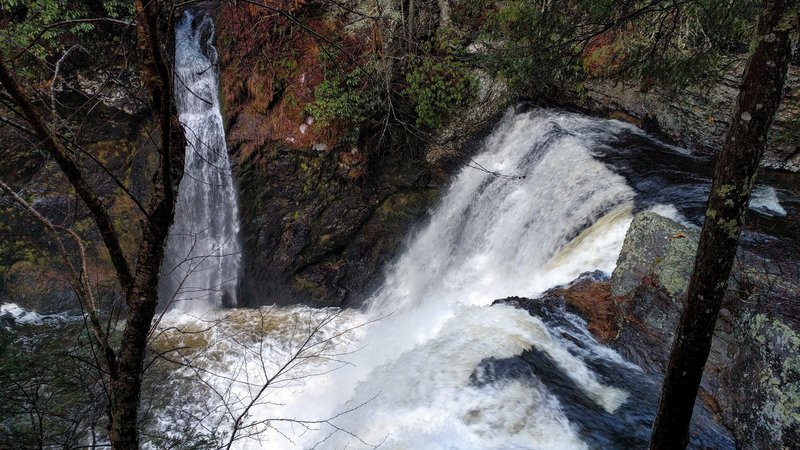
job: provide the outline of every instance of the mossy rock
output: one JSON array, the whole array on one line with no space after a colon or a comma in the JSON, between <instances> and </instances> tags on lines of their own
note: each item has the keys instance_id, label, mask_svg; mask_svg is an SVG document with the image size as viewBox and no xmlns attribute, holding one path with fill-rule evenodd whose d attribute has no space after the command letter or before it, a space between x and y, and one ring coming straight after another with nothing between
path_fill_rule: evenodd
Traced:
<instances>
[{"instance_id":1,"label":"mossy rock","mask_svg":"<svg viewBox=\"0 0 800 450\"><path fill-rule=\"evenodd\" d=\"M611 280L613 295L624 296L631 294L645 276L657 274L659 282L667 291L672 299L677 301L685 295L693 268L699 235L697 231L648 210L636 215L628 231Z\"/></svg>"},{"instance_id":2,"label":"mossy rock","mask_svg":"<svg viewBox=\"0 0 800 450\"><path fill-rule=\"evenodd\" d=\"M744 448L800 448L800 335L781 320L762 314L747 314L736 323L737 368L731 372L731 383L735 388L732 404L735 419L737 439Z\"/></svg>"}]
</instances>

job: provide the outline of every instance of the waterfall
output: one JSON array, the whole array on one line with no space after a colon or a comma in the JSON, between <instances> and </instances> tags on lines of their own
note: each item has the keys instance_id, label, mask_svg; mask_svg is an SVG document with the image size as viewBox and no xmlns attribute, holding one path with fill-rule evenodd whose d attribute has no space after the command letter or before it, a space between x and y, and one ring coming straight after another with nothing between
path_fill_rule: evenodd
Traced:
<instances>
[{"instance_id":1,"label":"waterfall","mask_svg":"<svg viewBox=\"0 0 800 450\"><path fill-rule=\"evenodd\" d=\"M484 150L457 175L425 227L412 237L403 253L388 270L382 287L372 296L363 320L378 320L358 339L362 346L346 360L352 364L339 370L306 398L290 400L300 404L290 412L298 415L312 404L323 416L356 409L335 423L371 444L384 442L383 448L583 448L587 447L558 402L539 379L513 379L481 385L473 381L481 361L516 357L531 347L544 353L606 414L612 414L629 398L626 389L607 385L587 364L591 354L606 360L612 352L593 343L582 353L575 350L572 342L539 318L506 305L489 306L494 300L515 295L534 296L555 285L567 283L588 270L612 272L631 218L635 194L626 181L590 154L597 141L586 129L596 121L576 115L536 111L522 114L509 114L484 144ZM330 448L358 445L350 435L338 434L330 439ZM578 339L592 342L587 332Z\"/></svg>"},{"instance_id":2,"label":"waterfall","mask_svg":"<svg viewBox=\"0 0 800 450\"><path fill-rule=\"evenodd\" d=\"M554 286L571 281L586 271L612 272L631 218L636 194L625 179L593 156L593 149L614 133L631 131L627 125L548 111L535 111L519 114L509 113L486 140L482 151L455 178L424 226L411 236L395 262L386 269L384 282L362 310L343 310L322 333L327 337L354 328L324 347L329 360L310 360L297 364L284 382L277 382L247 413L248 422L264 424L257 439L242 439L235 448L371 448L375 443L389 449L573 448L646 446L651 418L641 410L654 407L656 388L647 383L640 371L594 340L579 317L563 312L548 319L505 304L491 305L494 300L514 295L533 297ZM247 320L231 313L211 339L203 383L227 394L227 405L240 412L252 399L254 389L281 366L296 347L300 331L313 328L321 312L302 306L261 309ZM282 323L290 330L259 336L248 323ZM291 422L269 421L276 418L317 421L312 432ZM205 426L215 430L223 418ZM541 368L525 361L544 361ZM577 397L581 408L571 407Z\"/></svg>"},{"instance_id":3,"label":"waterfall","mask_svg":"<svg viewBox=\"0 0 800 450\"><path fill-rule=\"evenodd\" d=\"M208 16L198 17L187 11L176 28L175 61L175 98L180 120L184 128L187 143L184 175L180 184L174 224L170 232L165 259L161 289L162 301L184 311L200 311L223 305L235 305L240 259L238 206L227 149L218 95L217 53L212 44L214 33L214 23Z\"/></svg>"}]
</instances>

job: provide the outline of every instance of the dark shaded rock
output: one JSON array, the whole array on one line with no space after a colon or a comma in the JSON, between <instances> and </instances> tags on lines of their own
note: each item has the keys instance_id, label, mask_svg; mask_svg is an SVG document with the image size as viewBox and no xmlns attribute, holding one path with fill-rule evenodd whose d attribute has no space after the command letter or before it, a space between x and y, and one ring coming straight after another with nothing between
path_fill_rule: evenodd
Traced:
<instances>
[{"instance_id":1,"label":"dark shaded rock","mask_svg":"<svg viewBox=\"0 0 800 450\"><path fill-rule=\"evenodd\" d=\"M438 193L438 188L429 184L429 172L415 159L401 155L385 157L371 167L363 178L356 180L340 176L337 170L336 152L301 151L276 143L264 148L262 152L239 164L236 171L240 189L244 270L239 297L247 307L263 304L301 302L322 305L342 305L358 301L358 295L363 295L385 263L391 259L412 224L423 216Z\"/></svg>"},{"instance_id":2,"label":"dark shaded rock","mask_svg":"<svg viewBox=\"0 0 800 450\"><path fill-rule=\"evenodd\" d=\"M733 432L738 448L798 448L798 425L800 421L800 341L793 316L797 311L799 287L787 265L740 250L740 262L731 280L731 289L720 314L698 397L698 404ZM696 232L668 219L646 212L636 215L627 236L609 287L621 312L617 335L609 344L622 355L659 379L666 367L693 263L698 236ZM544 297L557 295L566 300L587 291L585 279L549 292ZM602 294L603 282L595 282L598 309L608 301ZM781 304L779 311L768 305ZM592 315L582 312L589 320Z\"/></svg>"},{"instance_id":3,"label":"dark shaded rock","mask_svg":"<svg viewBox=\"0 0 800 450\"><path fill-rule=\"evenodd\" d=\"M63 117L69 117L80 123L72 123L71 140L79 144L92 158L81 156L77 159L82 172L89 183L105 203L120 235L120 243L130 260L134 260L138 242L138 214L133 203L105 171L112 173L143 204L148 204L148 188L155 156L152 143L145 129L150 125L143 109L147 108L135 96L141 84L131 70L109 67L90 72L78 61L65 66L56 86L57 104ZM112 301L115 277L98 232L86 209L52 159L28 136L20 135L8 126L0 124L0 178L10 183L35 209L57 225L70 228L83 238L86 244L92 281L96 283L98 302ZM79 309L78 302L50 236L41 224L8 198L0 194L0 303L10 302L45 314ZM77 252L71 239L66 238L65 243L69 251Z\"/></svg>"},{"instance_id":4,"label":"dark shaded rock","mask_svg":"<svg viewBox=\"0 0 800 450\"><path fill-rule=\"evenodd\" d=\"M9 313L5 313L1 315L0 316L0 332L4 331L4 330L8 329L15 324L15 320L13 316Z\"/></svg>"},{"instance_id":5,"label":"dark shaded rock","mask_svg":"<svg viewBox=\"0 0 800 450\"><path fill-rule=\"evenodd\" d=\"M640 370L597 351L598 345L581 320L567 310L571 289L582 289L588 284L605 282L600 274L585 274L569 285L553 289L536 299L512 297L494 302L510 305L527 310L531 315L540 318L553 333L573 344L570 353L580 358L597 377L599 383L626 391L628 397L615 411L609 412L592 399L543 349L530 348L518 356L503 359L489 358L481 362L470 378L472 383L480 386L505 382L510 379L526 380L533 383L540 383L559 400L560 408L590 448L647 448L660 392L661 373ZM731 433L715 419L716 415L712 408L702 400L698 398L692 422L690 448L703 449L718 449L735 448Z\"/></svg>"}]
</instances>

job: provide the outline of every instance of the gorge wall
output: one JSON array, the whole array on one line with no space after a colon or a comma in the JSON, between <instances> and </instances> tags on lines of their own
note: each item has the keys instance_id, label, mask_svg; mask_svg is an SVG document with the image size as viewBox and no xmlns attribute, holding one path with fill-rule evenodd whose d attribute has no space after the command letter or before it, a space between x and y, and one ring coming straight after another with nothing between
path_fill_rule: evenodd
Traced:
<instances>
[{"instance_id":1,"label":"gorge wall","mask_svg":"<svg viewBox=\"0 0 800 450\"><path fill-rule=\"evenodd\" d=\"M479 84L476 97L449 126L426 138L397 142L379 130L359 130L346 121L336 120L324 124L308 112L308 107L315 99L315 92L325 78L333 76L326 69L331 58L362 59L365 52L400 52L389 30L381 37L380 30L346 25L354 16L340 10L317 11L299 6L315 33L328 36L335 30L346 30L335 45L343 54L330 56L313 33L294 27L275 29L279 19L260 8L227 3L217 12L223 101L229 146L233 156L240 197L242 220L243 268L240 301L246 305L305 302L320 305L345 305L360 301L375 281L382 267L390 260L415 222L422 217L437 197L448 173L463 162L470 149L510 103L501 85L485 79ZM434 2L420 2L416 30L427 30L438 22L438 5Z\"/></svg>"},{"instance_id":2,"label":"gorge wall","mask_svg":"<svg viewBox=\"0 0 800 450\"><path fill-rule=\"evenodd\" d=\"M433 133L408 133L409 140L390 140L379 130L362 130L345 121L319 121L307 111L320 85L332 75L332 64L362 65L371 53L406 58L409 52L396 30L364 19L372 14L370 6L359 0L324 5L296 2L286 10L304 19L302 28L274 10L240 2L227 2L210 7L217 26L222 110L239 194L244 271L240 291L241 305L302 302L323 305L357 304L377 280L381 268L392 259L410 228L423 217L454 169L465 163L476 145L509 105L526 94L508 91L504 84L475 68L468 68L476 83L473 99ZM679 143L710 153L721 144L737 90L739 63L717 84L677 91L586 80L587 96L578 96L566 91L554 94L559 104L581 108L589 113L623 119L649 130L661 132ZM85 146L92 149L133 187L135 178L146 176L149 162L142 158L147 116L134 98L140 86L134 73L115 74L114 60L105 72L87 72L76 57L62 68L62 81L54 87L61 103L97 96L102 104L86 113ZM7 209L0 233L4 243L0 251L0 299L46 309L48 304L68 305L71 294L35 248L44 246L21 238L30 224ZM453 18L461 3L447 0L418 0L411 17L394 1L380 2L380 9L396 23L410 21L413 36L422 39L449 33L467 49L478 33ZM798 65L791 67L787 97L775 123L765 166L800 171L798 147ZM53 169L22 135L2 125L0 175L7 179L31 180L37 192L36 183L52 178ZM109 186L107 199L127 230L130 250L135 249L136 223L130 220L133 206ZM72 196L63 192L39 201L43 207L66 210ZM110 275L101 250L97 252L98 280ZM46 279L48 287L34 289L28 279ZM395 67L382 67L383 72L398 78ZM86 163L86 168L102 178L98 167ZM91 241L91 224L85 223Z\"/></svg>"},{"instance_id":3,"label":"gorge wall","mask_svg":"<svg viewBox=\"0 0 800 450\"><path fill-rule=\"evenodd\" d=\"M564 95L564 102L596 113L631 122L647 131L662 133L679 144L709 154L714 154L723 144L739 88L746 55L742 55L740 59L731 63L730 67L716 82L701 86L694 86L679 90L654 86L650 88L619 82L600 80L586 80L586 96L578 96L566 91ZM774 120L767 150L762 165L766 167L796 172L800 171L800 89L800 66L792 64L787 78L786 95Z\"/></svg>"}]
</instances>

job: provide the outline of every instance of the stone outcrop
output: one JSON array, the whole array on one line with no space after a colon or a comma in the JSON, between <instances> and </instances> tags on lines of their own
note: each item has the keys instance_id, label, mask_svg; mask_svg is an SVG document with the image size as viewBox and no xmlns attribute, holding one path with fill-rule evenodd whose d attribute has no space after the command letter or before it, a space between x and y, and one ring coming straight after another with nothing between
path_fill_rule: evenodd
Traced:
<instances>
[{"instance_id":1,"label":"stone outcrop","mask_svg":"<svg viewBox=\"0 0 800 450\"><path fill-rule=\"evenodd\" d=\"M490 366L490 373L532 373L559 399L562 409L589 448L646 448L649 442L652 424L656 413L661 381L660 372L633 369L630 365L605 353L598 353L595 338L604 344L614 343L621 324L614 319L621 317L617 300L610 293L610 282L602 272L586 273L568 285L550 290L536 299L514 297L495 301L524 309L541 320L555 333L559 333L580 349L583 361L598 377L598 381L605 385L623 390L627 395L626 401L612 414L605 411L583 393L558 366L540 349L532 348L521 355L503 360L489 360L482 362L482 366ZM698 399L690 431L690 449L736 449L732 433L718 420L715 410L703 401ZM574 317L575 313L587 318L588 331L581 324L581 320ZM516 367L516 372L498 370L504 367ZM591 305L593 296L596 301Z\"/></svg>"},{"instance_id":2,"label":"stone outcrop","mask_svg":"<svg viewBox=\"0 0 800 450\"><path fill-rule=\"evenodd\" d=\"M798 283L791 268L785 267L781 276L764 269L770 261L742 252L742 259L753 262L737 269L731 281L732 287L721 311L698 399L701 410L707 410L735 436L737 448L797 448L800 443L800 339L796 314L800 306ZM563 300L567 308L579 313L587 319L589 327L598 337L652 375L661 377L666 367L694 259L698 236L696 231L650 212L643 212L636 216L626 237L617 267L609 281L585 278L547 293L543 298L557 297ZM587 297L594 297L593 307L587 307ZM770 307L777 302L781 308Z\"/></svg>"}]
</instances>

